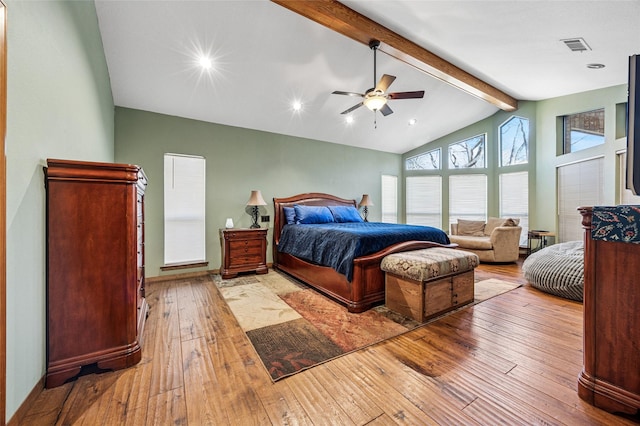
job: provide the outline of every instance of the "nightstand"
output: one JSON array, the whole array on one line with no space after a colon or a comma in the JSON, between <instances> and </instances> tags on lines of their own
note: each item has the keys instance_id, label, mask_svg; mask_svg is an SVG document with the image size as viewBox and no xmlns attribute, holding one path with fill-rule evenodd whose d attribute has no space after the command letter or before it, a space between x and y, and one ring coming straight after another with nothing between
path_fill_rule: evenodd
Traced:
<instances>
[{"instance_id":1,"label":"nightstand","mask_svg":"<svg viewBox=\"0 0 640 426\"><path fill-rule=\"evenodd\" d=\"M265 274L269 271L266 262L267 228L259 228L257 229L219 229L220 236L222 257L222 264L220 270L220 274L223 279L234 278L241 272L254 272L258 274Z\"/></svg>"}]
</instances>

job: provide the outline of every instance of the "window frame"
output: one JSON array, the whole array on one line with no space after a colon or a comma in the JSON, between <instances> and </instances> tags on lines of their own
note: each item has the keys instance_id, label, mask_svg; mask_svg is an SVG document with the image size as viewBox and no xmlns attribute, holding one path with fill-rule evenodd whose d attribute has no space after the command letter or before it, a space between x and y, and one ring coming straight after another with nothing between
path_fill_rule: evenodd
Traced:
<instances>
[{"instance_id":1,"label":"window frame","mask_svg":"<svg viewBox=\"0 0 640 426\"><path fill-rule=\"evenodd\" d=\"M435 149L424 152L410 157L405 160L405 170L412 171L437 170L442 170L442 148L439 147ZM419 158L426 157L430 154L434 153L436 151L438 156L437 161L437 167L430 168L420 167L409 167L409 162L413 160L416 164L420 163Z\"/></svg>"},{"instance_id":2,"label":"window frame","mask_svg":"<svg viewBox=\"0 0 640 426\"><path fill-rule=\"evenodd\" d=\"M438 175L420 175L416 176L407 176L405 179L405 192L406 218L405 222L408 224L433 226L439 229L442 225L442 176ZM422 185L427 187L426 192L413 196L409 191L415 187L409 183L415 181L422 181ZM424 196L428 203L421 202L421 198ZM438 180L437 185L432 185L431 182ZM414 211L412 203L418 203ZM434 221L429 219L434 217ZM437 194L433 194L434 190Z\"/></svg>"},{"instance_id":3,"label":"window frame","mask_svg":"<svg viewBox=\"0 0 640 426\"><path fill-rule=\"evenodd\" d=\"M381 177L381 222L390 223L398 223L398 176L382 174ZM386 194L385 188L390 189L392 185L394 190L393 196L393 200L389 199L390 195ZM385 180L394 180L395 186L388 182L385 183ZM389 209L390 205L394 208Z\"/></svg>"},{"instance_id":4,"label":"window frame","mask_svg":"<svg viewBox=\"0 0 640 426\"><path fill-rule=\"evenodd\" d=\"M558 235L557 243L583 239L583 231L581 223L581 217L576 207L599 205L604 202L604 156L596 156L577 161L559 165L556 168L557 195ZM562 199L565 194L567 199ZM597 184L593 184L594 179Z\"/></svg>"},{"instance_id":5,"label":"window frame","mask_svg":"<svg viewBox=\"0 0 640 426\"><path fill-rule=\"evenodd\" d=\"M499 167L507 167L519 165L524 165L529 163L529 153L530 131L530 121L528 118L516 115L512 115L511 117L506 120L498 126L498 143ZM524 161L509 163L511 164L504 164L504 158L503 141L504 143L503 129L507 124L516 119L522 121L526 121L526 132L523 131L524 135L525 157ZM516 134L517 134L518 130L515 130ZM524 129L524 126L521 128Z\"/></svg>"},{"instance_id":6,"label":"window frame","mask_svg":"<svg viewBox=\"0 0 640 426\"><path fill-rule=\"evenodd\" d=\"M487 143L487 133L485 132L465 139L460 141L455 142L448 144L447 155L447 168L450 170L485 169L487 168L487 157L486 153ZM477 139L480 138L479 142L482 144L476 144L476 146L481 146L481 151L480 155L482 156L482 165L475 165L471 166L459 167L452 166L453 163L451 159L452 157L452 148L455 146L467 145L467 150L461 150L461 152L466 152L468 155L470 150L472 153L475 147L469 149L469 143ZM477 160L475 164L480 164ZM471 163L469 161L467 164Z\"/></svg>"},{"instance_id":7,"label":"window frame","mask_svg":"<svg viewBox=\"0 0 640 426\"><path fill-rule=\"evenodd\" d=\"M475 173L471 174L453 174L449 176L449 209L448 213L449 219L449 227L459 219L474 220L481 220L486 221L488 213L488 190L489 178L487 174L483 173ZM483 209L478 208L477 211L469 213L464 213L454 212L453 209L456 200L454 198L456 192L453 181L459 179L467 179L473 177L482 177L484 181L483 197L476 197L476 195L482 193L476 188L471 191L462 198L465 202L469 202L471 199L472 205L478 205L477 202L483 202Z\"/></svg>"},{"instance_id":8,"label":"window frame","mask_svg":"<svg viewBox=\"0 0 640 426\"><path fill-rule=\"evenodd\" d=\"M562 154L566 154L575 153L602 145L606 142L605 130L606 122L606 109L602 107L594 109L560 116L560 120L562 128L561 137ZM601 141L596 143L590 143L583 147L572 149L572 146L576 143L571 136L571 129L573 129L568 122L574 117L585 115L592 113L601 113L601 120L602 126ZM588 134L587 129L583 133ZM595 131L593 134L596 135Z\"/></svg>"},{"instance_id":9,"label":"window frame","mask_svg":"<svg viewBox=\"0 0 640 426\"><path fill-rule=\"evenodd\" d=\"M527 238L529 227L529 208L528 191L529 171L520 171L518 172L512 172L500 173L498 177L499 190L499 216L502 217L516 218L520 219L519 224L522 229L520 237L520 246L526 246L528 242ZM526 188L523 190L522 186L515 185L518 189L510 188L505 188L505 184L504 179L510 176L518 177L524 175ZM522 213L518 213L520 203L516 200L516 205L507 209L504 204L505 199L504 193L510 194L511 200L520 198L524 207Z\"/></svg>"},{"instance_id":10,"label":"window frame","mask_svg":"<svg viewBox=\"0 0 640 426\"><path fill-rule=\"evenodd\" d=\"M163 157L164 164L163 199L163 223L164 227L163 242L164 246L163 261L165 267L206 263L206 160L204 156L170 153L165 153ZM181 176L176 176L176 162L182 162L179 166L189 170L192 174ZM185 191L176 191L176 185L185 187ZM201 166L201 176L197 172L196 167ZM168 167L168 161L172 162L170 171Z\"/></svg>"}]
</instances>

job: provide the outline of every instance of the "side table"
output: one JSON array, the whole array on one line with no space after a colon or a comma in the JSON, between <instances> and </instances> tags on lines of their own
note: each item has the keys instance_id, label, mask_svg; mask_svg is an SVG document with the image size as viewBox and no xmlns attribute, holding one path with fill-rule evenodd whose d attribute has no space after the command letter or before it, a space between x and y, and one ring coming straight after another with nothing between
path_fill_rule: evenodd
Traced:
<instances>
[{"instance_id":1,"label":"side table","mask_svg":"<svg viewBox=\"0 0 640 426\"><path fill-rule=\"evenodd\" d=\"M555 234L556 233L542 230L530 230L528 233L528 237L527 256L535 252L548 246L548 238L551 237L555 238ZM532 243L534 240L537 241L535 248Z\"/></svg>"},{"instance_id":2,"label":"side table","mask_svg":"<svg viewBox=\"0 0 640 426\"><path fill-rule=\"evenodd\" d=\"M219 229L220 236L222 257L222 262L220 270L221 278L226 279L235 277L241 272L254 272L258 274L265 274L269 271L266 262L267 228L259 228L255 229Z\"/></svg>"}]
</instances>

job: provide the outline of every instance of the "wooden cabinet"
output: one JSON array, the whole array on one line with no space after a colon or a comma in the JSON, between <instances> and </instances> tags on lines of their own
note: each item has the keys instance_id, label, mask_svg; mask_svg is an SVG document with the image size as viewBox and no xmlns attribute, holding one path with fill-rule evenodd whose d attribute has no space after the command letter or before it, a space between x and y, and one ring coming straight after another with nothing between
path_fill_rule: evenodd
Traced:
<instances>
[{"instance_id":1,"label":"wooden cabinet","mask_svg":"<svg viewBox=\"0 0 640 426\"><path fill-rule=\"evenodd\" d=\"M412 318L417 321L422 322L474 301L474 270L446 277L428 281L418 281L398 276L388 272L386 273L385 298L386 307L407 317Z\"/></svg>"},{"instance_id":2,"label":"wooden cabinet","mask_svg":"<svg viewBox=\"0 0 640 426\"><path fill-rule=\"evenodd\" d=\"M121 369L135 364L141 360L141 338L148 309L144 293L144 193L147 181L142 169L136 165L85 162L49 159L45 168L47 240L47 360L46 387L52 387L60 385L79 374L82 368L93 369Z\"/></svg>"},{"instance_id":3,"label":"wooden cabinet","mask_svg":"<svg viewBox=\"0 0 640 426\"><path fill-rule=\"evenodd\" d=\"M267 229L260 228L256 229L220 229L220 235L222 256L221 275L223 279L232 278L241 272L255 272L259 274L264 274L268 272L268 268L266 264L266 241Z\"/></svg>"},{"instance_id":4,"label":"wooden cabinet","mask_svg":"<svg viewBox=\"0 0 640 426\"><path fill-rule=\"evenodd\" d=\"M583 217L582 224L585 230L584 243L584 333L583 337L584 353L584 365L578 381L578 393L582 399L606 411L636 414L640 409L640 283L638 277L638 265L640 265L640 244L595 240L591 239L592 209L586 206L579 209Z\"/></svg>"}]
</instances>

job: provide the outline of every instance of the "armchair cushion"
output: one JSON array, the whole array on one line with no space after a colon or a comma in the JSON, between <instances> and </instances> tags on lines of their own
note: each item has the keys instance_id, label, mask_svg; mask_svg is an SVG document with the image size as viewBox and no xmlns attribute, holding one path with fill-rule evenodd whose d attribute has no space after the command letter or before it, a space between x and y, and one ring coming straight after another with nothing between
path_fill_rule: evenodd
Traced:
<instances>
[{"instance_id":1,"label":"armchair cushion","mask_svg":"<svg viewBox=\"0 0 640 426\"><path fill-rule=\"evenodd\" d=\"M486 224L484 228L484 236L490 236L493 231L496 227L503 226L518 226L519 222L519 218L513 219L515 218L503 218L489 217Z\"/></svg>"},{"instance_id":2,"label":"armchair cushion","mask_svg":"<svg viewBox=\"0 0 640 426\"><path fill-rule=\"evenodd\" d=\"M485 221L477 221L458 219L458 225L457 229L458 235L469 236L484 236Z\"/></svg>"},{"instance_id":3,"label":"armchair cushion","mask_svg":"<svg viewBox=\"0 0 640 426\"><path fill-rule=\"evenodd\" d=\"M492 250L493 246L491 241L489 237L482 237L462 235L449 236L451 241L459 245L460 248L464 250Z\"/></svg>"}]
</instances>

